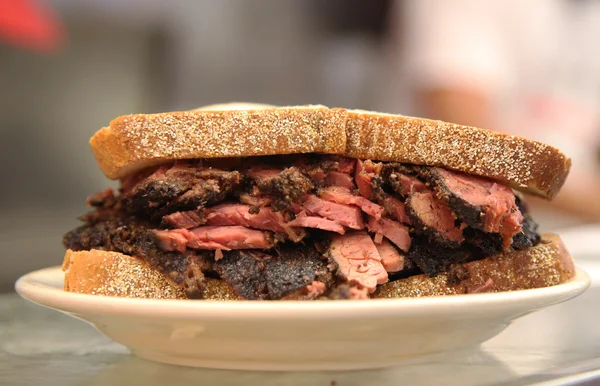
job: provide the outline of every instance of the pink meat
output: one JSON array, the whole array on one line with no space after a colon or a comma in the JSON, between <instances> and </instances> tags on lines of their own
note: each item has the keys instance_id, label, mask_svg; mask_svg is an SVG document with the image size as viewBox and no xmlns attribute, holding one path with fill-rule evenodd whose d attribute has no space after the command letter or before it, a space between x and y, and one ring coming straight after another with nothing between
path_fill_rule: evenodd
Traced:
<instances>
[{"instance_id":1,"label":"pink meat","mask_svg":"<svg viewBox=\"0 0 600 386\"><path fill-rule=\"evenodd\" d=\"M398 199L388 194L384 194L383 202L382 203L384 208L387 215L396 220L405 224L411 224L411 221L406 212L405 204Z\"/></svg>"},{"instance_id":2,"label":"pink meat","mask_svg":"<svg viewBox=\"0 0 600 386\"><path fill-rule=\"evenodd\" d=\"M337 186L332 186L320 191L320 197L326 200L347 205L355 205L361 208L362 211L378 219L380 219L384 211L384 208L370 201L364 197L355 195L349 190L345 188Z\"/></svg>"},{"instance_id":3,"label":"pink meat","mask_svg":"<svg viewBox=\"0 0 600 386\"><path fill-rule=\"evenodd\" d=\"M384 240L379 244L376 244L377 251L381 257L383 265L387 272L391 273L396 272L403 270L405 257L391 244L388 241Z\"/></svg>"},{"instance_id":4,"label":"pink meat","mask_svg":"<svg viewBox=\"0 0 600 386\"><path fill-rule=\"evenodd\" d=\"M338 163L338 165L337 170L343 173L350 173L348 174L354 173L356 160L352 158L343 157L341 156L332 155L327 157L326 156L325 160L330 160Z\"/></svg>"},{"instance_id":5,"label":"pink meat","mask_svg":"<svg viewBox=\"0 0 600 386\"><path fill-rule=\"evenodd\" d=\"M345 228L337 222L324 218L316 216L311 216L303 215L299 214L295 219L287 223L288 226L297 227L314 228L334 232L341 234L345 234Z\"/></svg>"},{"instance_id":6,"label":"pink meat","mask_svg":"<svg viewBox=\"0 0 600 386\"><path fill-rule=\"evenodd\" d=\"M361 210L357 207L324 200L314 195L308 195L302 205L309 213L318 215L353 229L363 229L365 226L362 216Z\"/></svg>"},{"instance_id":7,"label":"pink meat","mask_svg":"<svg viewBox=\"0 0 600 386\"><path fill-rule=\"evenodd\" d=\"M373 217L370 217L367 225L369 231L383 235L398 247L406 252L409 250L411 243L411 239L407 227L399 222L384 218L377 220Z\"/></svg>"},{"instance_id":8,"label":"pink meat","mask_svg":"<svg viewBox=\"0 0 600 386\"><path fill-rule=\"evenodd\" d=\"M489 195L482 206L485 214L484 229L487 232L498 232L502 236L504 247L508 248L512 242L513 236L522 231L523 216L516 204L514 195L511 189L503 185L494 183L489 191Z\"/></svg>"},{"instance_id":9,"label":"pink meat","mask_svg":"<svg viewBox=\"0 0 600 386\"><path fill-rule=\"evenodd\" d=\"M306 288L307 288L308 293L309 297L314 299L315 298L321 295L325 292L326 288L325 284L319 281L312 281L312 283L308 284Z\"/></svg>"},{"instance_id":10,"label":"pink meat","mask_svg":"<svg viewBox=\"0 0 600 386\"><path fill-rule=\"evenodd\" d=\"M177 229L173 230L162 230L154 231L155 235L160 242L161 248L166 251L178 251L183 253L186 250L189 238L191 237L189 231L185 229Z\"/></svg>"},{"instance_id":11,"label":"pink meat","mask_svg":"<svg viewBox=\"0 0 600 386\"><path fill-rule=\"evenodd\" d=\"M440 200L430 191L413 194L409 199L408 204L414 213L425 227L436 230L440 235L446 239L460 243L463 241L462 226L455 226L455 216L446 204Z\"/></svg>"},{"instance_id":12,"label":"pink meat","mask_svg":"<svg viewBox=\"0 0 600 386\"><path fill-rule=\"evenodd\" d=\"M267 233L262 231L246 228L242 226L203 226L191 230L190 232L193 236L188 242L188 247L195 248L194 245L202 245L202 243L217 243L223 246L223 250L234 249L268 249L273 247L272 237ZM200 247L195 247L199 249L205 249ZM198 241L198 244L194 244Z\"/></svg>"},{"instance_id":13,"label":"pink meat","mask_svg":"<svg viewBox=\"0 0 600 386\"><path fill-rule=\"evenodd\" d=\"M265 166L255 166L247 171L247 174L257 181L263 182L268 181L274 178L278 177L282 170Z\"/></svg>"},{"instance_id":14,"label":"pink meat","mask_svg":"<svg viewBox=\"0 0 600 386\"><path fill-rule=\"evenodd\" d=\"M355 283L373 293L378 284L382 284L388 281L388 276L386 271L381 262L381 258L374 243L367 233L363 232L352 232L342 236L338 235L333 236L328 252L338 265L338 274L351 283Z\"/></svg>"},{"instance_id":15,"label":"pink meat","mask_svg":"<svg viewBox=\"0 0 600 386\"><path fill-rule=\"evenodd\" d=\"M164 216L161 221L173 228L179 228L188 229L193 228L206 223L206 219L196 210L189 211L177 212Z\"/></svg>"},{"instance_id":16,"label":"pink meat","mask_svg":"<svg viewBox=\"0 0 600 386\"><path fill-rule=\"evenodd\" d=\"M416 178L416 177L399 173L396 173L401 186L401 195L408 197L414 193L421 192L427 190L427 186L423 182Z\"/></svg>"},{"instance_id":17,"label":"pink meat","mask_svg":"<svg viewBox=\"0 0 600 386\"><path fill-rule=\"evenodd\" d=\"M280 212L273 212L270 207L261 207L256 214L249 213L251 206L247 205L231 203L225 203L205 209L205 216L207 225L223 226L239 225L245 227L285 233L292 240L296 242L300 241L305 235L303 231L296 229L285 223L283 216Z\"/></svg>"},{"instance_id":18,"label":"pink meat","mask_svg":"<svg viewBox=\"0 0 600 386\"><path fill-rule=\"evenodd\" d=\"M355 181L359 191L361 195L368 199L372 199L373 192L371 184L374 177L379 176L380 172L381 174L382 164L380 163L374 163L369 160L365 161L357 160L356 163Z\"/></svg>"},{"instance_id":19,"label":"pink meat","mask_svg":"<svg viewBox=\"0 0 600 386\"><path fill-rule=\"evenodd\" d=\"M272 237L268 233L261 231L247 228L240 226L203 226L189 230L182 229L170 230L163 230L155 231L156 236L160 242L163 250L184 252L186 248L216 250L247 249L268 249L273 247Z\"/></svg>"},{"instance_id":20,"label":"pink meat","mask_svg":"<svg viewBox=\"0 0 600 386\"><path fill-rule=\"evenodd\" d=\"M330 171L327 175L325 179L325 184L332 186L338 186L346 188L351 190L356 188L354 180L350 174L334 171Z\"/></svg>"},{"instance_id":21,"label":"pink meat","mask_svg":"<svg viewBox=\"0 0 600 386\"><path fill-rule=\"evenodd\" d=\"M503 243L505 247L510 246L513 236L522 230L523 217L516 204L514 194L510 188L487 179L463 173L451 171L440 168L434 169L442 179L447 189L471 205L481 207L484 214L483 223L484 232L493 232L500 233L503 239Z\"/></svg>"}]
</instances>

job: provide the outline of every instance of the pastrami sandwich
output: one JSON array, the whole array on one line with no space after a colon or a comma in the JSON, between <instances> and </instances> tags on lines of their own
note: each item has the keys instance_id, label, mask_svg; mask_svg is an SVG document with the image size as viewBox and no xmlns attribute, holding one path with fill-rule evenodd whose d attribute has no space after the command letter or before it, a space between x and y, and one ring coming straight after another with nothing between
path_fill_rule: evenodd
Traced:
<instances>
[{"instance_id":1,"label":"pastrami sandwich","mask_svg":"<svg viewBox=\"0 0 600 386\"><path fill-rule=\"evenodd\" d=\"M317 106L279 107L237 104L214 106L202 110L119 117L95 134L89 143L105 176L121 181L117 192L110 189L88 196L87 203L95 209L81 217L83 225L65 235L65 290L100 295L157 298L232 299L355 299L373 297L406 297L517 290L555 285L569 280L576 274L571 258L557 235L540 235L520 192L551 199L564 183L571 161L552 146L490 131L418 118Z\"/></svg>"}]
</instances>

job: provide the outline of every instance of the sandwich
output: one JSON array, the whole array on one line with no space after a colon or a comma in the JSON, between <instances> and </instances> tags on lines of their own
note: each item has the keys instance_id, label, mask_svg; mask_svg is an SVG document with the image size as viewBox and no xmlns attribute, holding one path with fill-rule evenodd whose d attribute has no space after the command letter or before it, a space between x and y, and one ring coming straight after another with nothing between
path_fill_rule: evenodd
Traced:
<instances>
[{"instance_id":1,"label":"sandwich","mask_svg":"<svg viewBox=\"0 0 600 386\"><path fill-rule=\"evenodd\" d=\"M571 161L557 149L545 144L478 128L404 116L320 106L281 107L247 104L226 104L190 111L120 116L94 134L89 143L101 169L108 178L119 181L118 189L105 189L86 198L91 210L80 218L83 224L63 236L66 252L63 265L66 291L98 295L166 299L245 300L325 300L413 297L520 290L557 285L572 279L576 273L570 256L558 235L540 234L525 202L524 193L552 200L564 183Z\"/></svg>"}]
</instances>

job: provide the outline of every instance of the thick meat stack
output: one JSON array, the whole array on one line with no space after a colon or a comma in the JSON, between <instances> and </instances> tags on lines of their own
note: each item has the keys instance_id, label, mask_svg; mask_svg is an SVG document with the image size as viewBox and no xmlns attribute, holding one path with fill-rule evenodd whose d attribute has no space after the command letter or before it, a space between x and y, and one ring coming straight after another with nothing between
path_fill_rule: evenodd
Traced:
<instances>
[{"instance_id":1,"label":"thick meat stack","mask_svg":"<svg viewBox=\"0 0 600 386\"><path fill-rule=\"evenodd\" d=\"M520 201L509 188L485 179L443 169L312 154L304 156L282 156L177 162L147 170L121 181L121 187L116 197L110 189L90 196L88 202L95 210L82 217L86 224L64 235L65 247L75 250L101 249L121 252L145 260L175 283L182 286L190 298L202 298L206 277L223 279L239 296L248 299L314 299L321 296L336 298L365 298L384 282L423 272L432 275L453 269L453 264L486 257L504 250L526 248L539 242L536 225L527 214Z\"/></svg>"}]
</instances>

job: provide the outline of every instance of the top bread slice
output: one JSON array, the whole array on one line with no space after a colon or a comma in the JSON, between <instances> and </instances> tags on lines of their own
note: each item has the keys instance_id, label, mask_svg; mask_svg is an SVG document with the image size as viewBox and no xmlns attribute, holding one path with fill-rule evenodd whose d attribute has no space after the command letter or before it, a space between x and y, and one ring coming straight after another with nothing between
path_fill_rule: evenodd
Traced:
<instances>
[{"instance_id":1,"label":"top bread slice","mask_svg":"<svg viewBox=\"0 0 600 386\"><path fill-rule=\"evenodd\" d=\"M570 160L556 148L542 143L487 130L438 121L382 113L317 106L280 107L245 103L236 103L208 106L197 110L154 114L136 114L118 117L91 137L90 144L102 171L111 179L119 179L144 168L174 159L213 158L308 153L336 154L350 157L444 167L497 180L519 190L549 199L555 196L565 181L570 168Z\"/></svg>"}]
</instances>

